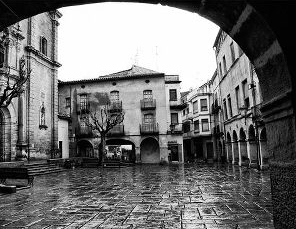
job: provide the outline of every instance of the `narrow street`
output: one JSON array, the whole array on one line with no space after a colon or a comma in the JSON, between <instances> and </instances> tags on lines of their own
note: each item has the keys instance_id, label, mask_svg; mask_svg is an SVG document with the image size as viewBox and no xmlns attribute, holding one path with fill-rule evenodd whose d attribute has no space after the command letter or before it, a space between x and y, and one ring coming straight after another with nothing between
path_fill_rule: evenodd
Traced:
<instances>
[{"instance_id":1,"label":"narrow street","mask_svg":"<svg viewBox=\"0 0 296 229\"><path fill-rule=\"evenodd\" d=\"M186 165L165 166L147 165L123 168L95 169L72 169L60 173L36 177L32 188L19 191L15 194L0 195L0 228L86 228L123 229L169 228L174 229L205 228L209 229L218 228L228 229L233 228L273 228L269 173L235 166L211 166L198 164Z\"/></svg>"}]
</instances>

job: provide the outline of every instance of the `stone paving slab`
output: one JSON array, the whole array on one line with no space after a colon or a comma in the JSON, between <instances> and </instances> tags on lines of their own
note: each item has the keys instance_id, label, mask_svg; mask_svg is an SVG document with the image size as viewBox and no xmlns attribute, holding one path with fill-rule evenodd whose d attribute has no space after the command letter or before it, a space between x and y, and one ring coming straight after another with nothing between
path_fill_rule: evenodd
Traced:
<instances>
[{"instance_id":1,"label":"stone paving slab","mask_svg":"<svg viewBox=\"0 0 296 229\"><path fill-rule=\"evenodd\" d=\"M89 168L68 170L55 175L51 174L37 177L35 178L34 187L7 195L0 195L0 228L26 228L30 229L51 228L63 228L72 229L76 228L133 229L178 229L201 228L206 229L257 228L273 228L271 197L270 192L270 182L268 170L261 172L251 169L219 165L209 166L201 164L193 165L178 165L170 166L146 165L115 169Z\"/></svg>"}]
</instances>

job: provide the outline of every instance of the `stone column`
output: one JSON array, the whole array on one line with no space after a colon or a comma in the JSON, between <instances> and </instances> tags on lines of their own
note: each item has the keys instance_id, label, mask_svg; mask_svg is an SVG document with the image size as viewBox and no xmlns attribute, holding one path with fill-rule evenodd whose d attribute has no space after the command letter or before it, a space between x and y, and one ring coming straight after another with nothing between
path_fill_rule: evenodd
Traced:
<instances>
[{"instance_id":1,"label":"stone column","mask_svg":"<svg viewBox=\"0 0 296 229\"><path fill-rule=\"evenodd\" d=\"M241 166L242 164L242 158L241 154L242 148L241 142L239 139L237 145L238 143L238 157L239 155L238 160L238 165Z\"/></svg>"}]
</instances>

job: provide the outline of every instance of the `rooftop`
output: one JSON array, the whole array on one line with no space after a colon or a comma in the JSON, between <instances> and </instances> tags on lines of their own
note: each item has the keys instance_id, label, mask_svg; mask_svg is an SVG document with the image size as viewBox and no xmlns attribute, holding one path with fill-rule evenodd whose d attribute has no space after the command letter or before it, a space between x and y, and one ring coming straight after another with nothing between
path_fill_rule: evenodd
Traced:
<instances>
[{"instance_id":1,"label":"rooftop","mask_svg":"<svg viewBox=\"0 0 296 229\"><path fill-rule=\"evenodd\" d=\"M113 73L95 78L90 79L86 79L71 81L59 81L59 84L71 84L85 82L92 82L103 81L107 81L111 79L113 80L120 79L134 78L145 77L150 76L148 77L155 76L164 76L164 73L157 72L146 68L134 65L130 68L131 69L121 71L119 72Z\"/></svg>"}]
</instances>

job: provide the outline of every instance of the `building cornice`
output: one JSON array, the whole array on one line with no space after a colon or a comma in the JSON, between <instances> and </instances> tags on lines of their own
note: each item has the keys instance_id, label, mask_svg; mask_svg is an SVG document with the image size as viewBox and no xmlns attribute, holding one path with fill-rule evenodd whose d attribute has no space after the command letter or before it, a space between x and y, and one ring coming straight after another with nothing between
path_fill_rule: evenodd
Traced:
<instances>
[{"instance_id":1,"label":"building cornice","mask_svg":"<svg viewBox=\"0 0 296 229\"><path fill-rule=\"evenodd\" d=\"M52 60L43 54L38 50L34 48L35 47L28 45L30 46L26 46L25 49L26 51L34 54L43 60L52 65L55 67L60 67L62 66L59 62Z\"/></svg>"},{"instance_id":2,"label":"building cornice","mask_svg":"<svg viewBox=\"0 0 296 229\"><path fill-rule=\"evenodd\" d=\"M164 76L164 74L162 73L158 73L160 74L143 74L124 76L117 76L103 77L105 76L90 79L86 79L71 81L59 81L58 84L61 85L67 85L81 83L88 83L99 82L110 81L114 81L130 79L143 79L144 77L149 78L165 77Z\"/></svg>"}]
</instances>

